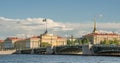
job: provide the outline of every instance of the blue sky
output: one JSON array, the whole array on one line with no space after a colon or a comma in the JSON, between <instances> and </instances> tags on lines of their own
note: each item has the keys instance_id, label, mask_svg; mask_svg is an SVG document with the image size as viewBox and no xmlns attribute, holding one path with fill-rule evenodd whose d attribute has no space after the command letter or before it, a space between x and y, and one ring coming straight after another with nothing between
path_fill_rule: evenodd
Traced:
<instances>
[{"instance_id":1,"label":"blue sky","mask_svg":"<svg viewBox=\"0 0 120 63\"><path fill-rule=\"evenodd\" d=\"M23 18L21 19L32 17L30 18L35 18L39 17L44 18L48 18L52 19L56 21L65 22L89 22L93 20L93 16L97 15L98 14L103 14L103 17L102 18L98 18L97 20L102 22L119 22L120 18L120 7L119 9L120 5L120 0L0 0L0 16L10 18Z\"/></svg>"},{"instance_id":2,"label":"blue sky","mask_svg":"<svg viewBox=\"0 0 120 63\"><path fill-rule=\"evenodd\" d=\"M9 36L16 36L35 35L39 35L45 31L45 23L42 22L43 18L47 18L47 21L49 33L53 33L57 35L63 36L67 36L74 35L75 37L79 37L88 33L91 33L93 29L93 22L94 16L102 15L102 17L96 17L97 25L97 30L104 33L108 32L109 33L113 32L120 33L120 0L0 0L0 30L1 28L0 35L0 40L1 38L3 39ZM20 22L19 24L16 22Z\"/></svg>"}]
</instances>

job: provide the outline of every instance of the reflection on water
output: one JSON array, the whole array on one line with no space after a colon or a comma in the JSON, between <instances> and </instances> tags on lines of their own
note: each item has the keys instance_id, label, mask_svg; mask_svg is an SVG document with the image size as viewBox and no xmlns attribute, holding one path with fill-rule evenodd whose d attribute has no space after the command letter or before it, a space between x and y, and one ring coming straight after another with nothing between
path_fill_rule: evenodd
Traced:
<instances>
[{"instance_id":1,"label":"reflection on water","mask_svg":"<svg viewBox=\"0 0 120 63\"><path fill-rule=\"evenodd\" d=\"M82 56L68 55L0 55L0 63L120 63L120 59L119 61L120 57L114 57L100 56Z\"/></svg>"}]
</instances>

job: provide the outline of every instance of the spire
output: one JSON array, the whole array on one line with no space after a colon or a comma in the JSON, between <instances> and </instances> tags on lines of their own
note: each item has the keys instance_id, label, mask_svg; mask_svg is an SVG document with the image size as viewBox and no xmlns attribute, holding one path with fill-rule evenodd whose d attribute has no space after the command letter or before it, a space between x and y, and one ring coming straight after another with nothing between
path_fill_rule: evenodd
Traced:
<instances>
[{"instance_id":1,"label":"spire","mask_svg":"<svg viewBox=\"0 0 120 63\"><path fill-rule=\"evenodd\" d=\"M96 26L96 17L94 17L94 26L93 33L95 33L97 31Z\"/></svg>"}]
</instances>

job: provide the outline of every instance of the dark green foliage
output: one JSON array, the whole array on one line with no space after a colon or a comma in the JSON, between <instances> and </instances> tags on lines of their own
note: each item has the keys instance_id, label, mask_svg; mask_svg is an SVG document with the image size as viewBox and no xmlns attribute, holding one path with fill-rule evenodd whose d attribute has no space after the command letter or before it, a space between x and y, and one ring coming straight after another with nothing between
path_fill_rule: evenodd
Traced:
<instances>
[{"instance_id":1,"label":"dark green foliage","mask_svg":"<svg viewBox=\"0 0 120 63\"><path fill-rule=\"evenodd\" d=\"M82 44L89 44L89 40L86 38L84 38L81 40Z\"/></svg>"},{"instance_id":2,"label":"dark green foliage","mask_svg":"<svg viewBox=\"0 0 120 63\"><path fill-rule=\"evenodd\" d=\"M45 47L50 46L52 45L46 42L42 42L41 45L41 47Z\"/></svg>"},{"instance_id":3,"label":"dark green foliage","mask_svg":"<svg viewBox=\"0 0 120 63\"><path fill-rule=\"evenodd\" d=\"M106 45L119 45L119 43L120 41L115 39L113 40L107 40L101 41L101 44Z\"/></svg>"},{"instance_id":4,"label":"dark green foliage","mask_svg":"<svg viewBox=\"0 0 120 63\"><path fill-rule=\"evenodd\" d=\"M83 38L81 39L77 39L73 41L74 40L67 40L67 45L80 45L85 44L89 44L89 40L87 38Z\"/></svg>"}]
</instances>

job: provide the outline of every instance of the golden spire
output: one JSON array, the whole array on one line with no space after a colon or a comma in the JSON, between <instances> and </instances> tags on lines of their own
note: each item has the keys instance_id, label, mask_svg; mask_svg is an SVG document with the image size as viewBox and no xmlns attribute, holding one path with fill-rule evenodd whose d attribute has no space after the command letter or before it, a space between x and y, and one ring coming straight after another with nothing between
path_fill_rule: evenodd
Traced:
<instances>
[{"instance_id":1,"label":"golden spire","mask_svg":"<svg viewBox=\"0 0 120 63\"><path fill-rule=\"evenodd\" d=\"M94 26L93 33L95 33L97 31L96 26L96 17L94 17Z\"/></svg>"}]
</instances>

